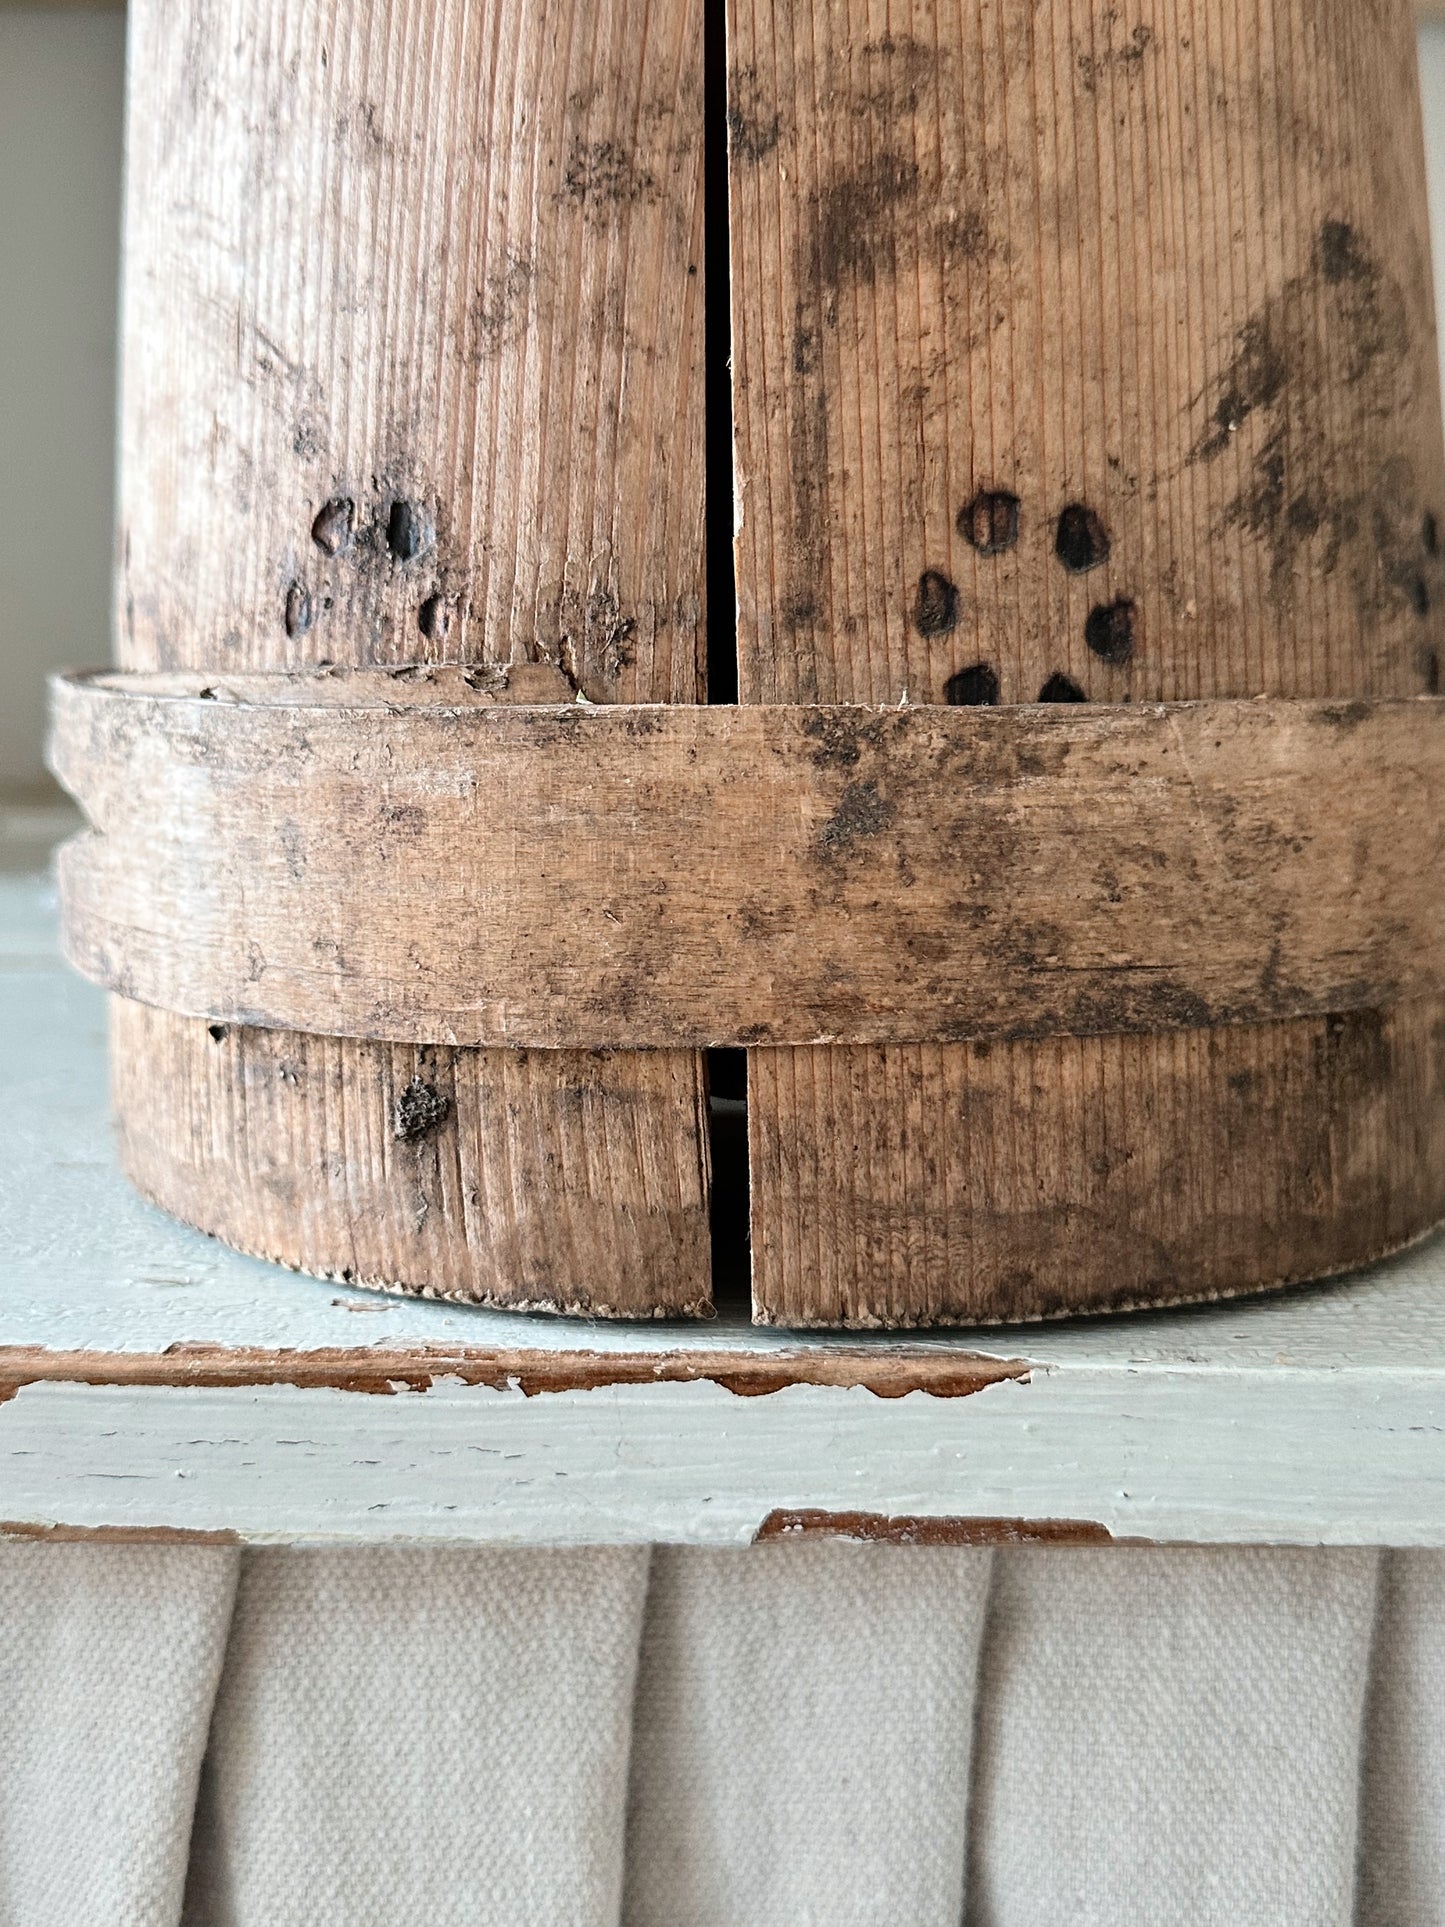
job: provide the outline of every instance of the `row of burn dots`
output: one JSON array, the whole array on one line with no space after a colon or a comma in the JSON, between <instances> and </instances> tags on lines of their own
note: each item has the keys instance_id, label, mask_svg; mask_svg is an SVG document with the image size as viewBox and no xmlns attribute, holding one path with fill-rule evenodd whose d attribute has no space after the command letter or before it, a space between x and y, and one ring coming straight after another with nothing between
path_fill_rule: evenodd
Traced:
<instances>
[{"instance_id":1,"label":"row of burn dots","mask_svg":"<svg viewBox=\"0 0 1445 1927\"><path fill-rule=\"evenodd\" d=\"M959 512L957 528L981 556L999 556L1018 546L1021 501L1006 491L983 491ZM1053 551L1066 572L1081 576L1105 564L1111 551L1110 537L1098 513L1084 503L1070 503L1059 513ZM1095 605L1085 621L1085 641L1091 652L1113 667L1126 665L1133 655L1135 604L1130 598ZM913 621L924 638L950 633L957 625L960 612L959 591L942 572L927 570L920 577ZM958 705L991 705L999 702L1000 686L997 672L987 663L977 663L952 676L944 688L947 702ZM1085 692L1069 677L1057 671L1043 684L1037 699L1042 702L1086 702Z\"/></svg>"}]
</instances>

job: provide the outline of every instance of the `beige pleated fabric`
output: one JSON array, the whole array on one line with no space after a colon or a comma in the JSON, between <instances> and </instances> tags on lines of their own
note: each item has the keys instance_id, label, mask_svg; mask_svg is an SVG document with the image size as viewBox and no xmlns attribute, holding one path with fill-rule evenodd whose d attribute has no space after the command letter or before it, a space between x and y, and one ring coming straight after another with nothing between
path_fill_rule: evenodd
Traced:
<instances>
[{"instance_id":1,"label":"beige pleated fabric","mask_svg":"<svg viewBox=\"0 0 1445 1927\"><path fill-rule=\"evenodd\" d=\"M1384 1554L1365 1760L1358 1927L1445 1927L1445 1553Z\"/></svg>"},{"instance_id":2,"label":"beige pleated fabric","mask_svg":"<svg viewBox=\"0 0 1445 1927\"><path fill-rule=\"evenodd\" d=\"M637 1690L624 1923L634 1927L959 1927L977 1658L987 1605L990 1554L822 1544L733 1551L659 1550L655 1553Z\"/></svg>"},{"instance_id":3,"label":"beige pleated fabric","mask_svg":"<svg viewBox=\"0 0 1445 1927\"><path fill-rule=\"evenodd\" d=\"M228 1549L11 1543L0 1546L0 1920L8 1927L175 1927L181 1907L192 1815L209 1714L225 1648L239 1555Z\"/></svg>"},{"instance_id":4,"label":"beige pleated fabric","mask_svg":"<svg viewBox=\"0 0 1445 1927\"><path fill-rule=\"evenodd\" d=\"M1352 1917L1362 1723L1373 1628L1378 1557L1371 1552L1185 1551L1039 1549L999 1553L983 1661L970 1848L968 1927L1348 1927Z\"/></svg>"},{"instance_id":5,"label":"beige pleated fabric","mask_svg":"<svg viewBox=\"0 0 1445 1927\"><path fill-rule=\"evenodd\" d=\"M247 1556L212 1730L185 1918L189 1927L612 1927L618 1919L632 1696L647 1572L646 1550L261 1552Z\"/></svg>"},{"instance_id":6,"label":"beige pleated fabric","mask_svg":"<svg viewBox=\"0 0 1445 1927\"><path fill-rule=\"evenodd\" d=\"M307 1552L75 1546L0 1546L0 1927L578 1927L936 1927L1445 1927L1445 1554L1015 1549L995 1553L811 1543L735 1552L659 1551L641 1551Z\"/></svg>"}]
</instances>

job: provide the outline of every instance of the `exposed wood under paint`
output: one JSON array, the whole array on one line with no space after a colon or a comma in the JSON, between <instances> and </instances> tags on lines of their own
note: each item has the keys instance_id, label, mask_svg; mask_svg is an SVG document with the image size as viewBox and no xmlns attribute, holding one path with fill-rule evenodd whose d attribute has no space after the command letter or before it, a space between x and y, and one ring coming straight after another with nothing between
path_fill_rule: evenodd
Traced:
<instances>
[{"instance_id":1,"label":"exposed wood under paint","mask_svg":"<svg viewBox=\"0 0 1445 1927\"><path fill-rule=\"evenodd\" d=\"M757 1542L804 1537L842 1538L857 1543L968 1546L995 1545L1092 1545L1116 1543L1111 1532L1087 1521L892 1516L806 1510L779 1510L769 1515L756 1534Z\"/></svg>"},{"instance_id":2,"label":"exposed wood under paint","mask_svg":"<svg viewBox=\"0 0 1445 1927\"><path fill-rule=\"evenodd\" d=\"M297 1351L177 1344L160 1354L119 1355L93 1351L55 1352L32 1347L0 1348L0 1403L30 1384L49 1382L154 1388L190 1386L212 1388L280 1385L382 1395L428 1391L440 1381L519 1392L525 1397L626 1385L712 1383L740 1397L765 1396L796 1385L861 1388L880 1398L899 1398L917 1390L938 1398L964 1397L1007 1379L1027 1379L1030 1369L1026 1362L965 1353L874 1353L858 1347L825 1352L785 1351L766 1358L722 1350L710 1354L682 1349L658 1354L480 1348L322 1349Z\"/></svg>"}]
</instances>

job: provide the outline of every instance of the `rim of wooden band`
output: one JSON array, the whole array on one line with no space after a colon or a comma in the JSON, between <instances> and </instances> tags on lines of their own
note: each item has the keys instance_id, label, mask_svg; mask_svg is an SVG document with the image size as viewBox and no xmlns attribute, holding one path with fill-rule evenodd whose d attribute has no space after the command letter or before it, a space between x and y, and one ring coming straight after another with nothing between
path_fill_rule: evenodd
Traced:
<instances>
[{"instance_id":1,"label":"rim of wooden band","mask_svg":"<svg viewBox=\"0 0 1445 1927\"><path fill-rule=\"evenodd\" d=\"M492 699L484 672L450 669L238 678L81 672L53 680L51 764L94 826L63 847L59 860L65 955L93 982L143 1003L213 1021L405 1042L567 1049L924 1042L1194 1028L1374 1007L1445 988L1445 698L951 708L518 705Z\"/></svg>"}]
</instances>

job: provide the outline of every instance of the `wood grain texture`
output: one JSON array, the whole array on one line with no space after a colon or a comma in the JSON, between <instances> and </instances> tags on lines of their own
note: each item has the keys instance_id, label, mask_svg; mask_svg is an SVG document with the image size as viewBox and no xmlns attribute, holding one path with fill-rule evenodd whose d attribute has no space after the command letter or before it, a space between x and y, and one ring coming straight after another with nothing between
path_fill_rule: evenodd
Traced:
<instances>
[{"instance_id":1,"label":"wood grain texture","mask_svg":"<svg viewBox=\"0 0 1445 1927\"><path fill-rule=\"evenodd\" d=\"M1019 1044L757 1051L750 1062L752 1180L774 1207L754 1220L754 1265L770 1287L760 1321L795 1326L908 1327L1037 1318L1226 1296L1353 1269L1406 1242L1441 1215L1440 1173L1445 1157L1445 1000L1433 999L1271 1026L1237 1025L1152 1036L1052 1038Z\"/></svg>"},{"instance_id":2,"label":"wood grain texture","mask_svg":"<svg viewBox=\"0 0 1445 1927\"><path fill-rule=\"evenodd\" d=\"M205 1023L116 998L112 1000L111 1053L120 1160L137 1187L179 1217L255 1255L344 1281L483 1303L612 1317L653 1315L652 1290L678 1315L702 1315L708 1308L707 1276L679 1265L707 1214L697 1163L678 1156L675 1146L705 1141L704 1099L687 1053L618 1054L427 1048Z\"/></svg>"},{"instance_id":3,"label":"wood grain texture","mask_svg":"<svg viewBox=\"0 0 1445 1927\"><path fill-rule=\"evenodd\" d=\"M538 670L596 702L699 698L704 663L700 0L484 0L197 0L182 10L138 0L131 17L117 629L124 667L226 670L450 661ZM219 1053L193 1025L117 1009L116 1084L130 1169L152 1197L248 1248L415 1289L633 1313L695 1308L708 1298L707 1173L702 1060L682 1052L667 1063L486 1061L440 1052L429 1078L456 1094L456 1155L420 1190L414 1160L389 1148L396 1058L360 1045L250 1037ZM307 1094L273 1111L281 1062L305 1064ZM493 1169L482 1133L500 1117ZM542 1215L555 1229L543 1263Z\"/></svg>"},{"instance_id":4,"label":"wood grain texture","mask_svg":"<svg viewBox=\"0 0 1445 1927\"><path fill-rule=\"evenodd\" d=\"M57 683L52 760L95 826L60 853L65 954L96 983L165 1010L237 1023L398 1042L618 1049L769 1042L912 1042L1160 1030L1382 1007L1445 986L1445 700L979 708L515 706L470 691L463 672L435 671L394 704L392 678L366 672L320 680L80 675Z\"/></svg>"},{"instance_id":5,"label":"wood grain texture","mask_svg":"<svg viewBox=\"0 0 1445 1927\"><path fill-rule=\"evenodd\" d=\"M817 0L808 8L729 0L740 681L744 701L1116 702L1202 697L1402 695L1439 688L1445 494L1412 11L1404 0L1084 0L1040 8L1025 0ZM753 1054L749 1072L757 1315L784 1321L909 1322L1202 1296L1324 1271L1409 1235L1445 1211L1435 1066L1392 1051L1389 1094L1374 1073L1323 1070L1317 1023L1226 1038L1088 1045L1027 1044L997 1052ZM1224 1101L1213 1082L1216 1051L1243 1050L1260 1103ZM1440 1006L1381 1016L1385 1035L1433 1037ZM1319 1165L1321 1130L1362 1201L1354 1216ZM1180 1209L1178 1171L1210 1172L1208 1209Z\"/></svg>"}]
</instances>

